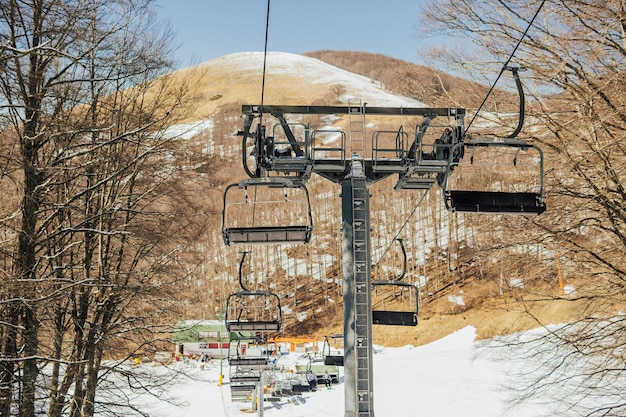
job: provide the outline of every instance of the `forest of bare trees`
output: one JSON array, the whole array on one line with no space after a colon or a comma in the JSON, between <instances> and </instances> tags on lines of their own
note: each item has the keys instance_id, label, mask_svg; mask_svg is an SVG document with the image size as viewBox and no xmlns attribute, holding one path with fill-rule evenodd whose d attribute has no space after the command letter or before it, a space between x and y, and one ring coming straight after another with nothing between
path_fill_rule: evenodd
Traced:
<instances>
[{"instance_id":1,"label":"forest of bare trees","mask_svg":"<svg viewBox=\"0 0 626 417\"><path fill-rule=\"evenodd\" d=\"M115 372L115 364L103 360L116 357L120 362L137 351L156 350L163 330L154 319L167 310L180 286L182 254L201 228L202 216L183 215L194 203L174 180L185 173L175 163L182 149L160 131L185 115L189 91L179 79L174 87L170 85L172 33L157 19L150 0L128 0L105 2L41 0L29 2L10 0L0 2L0 106L0 184L4 193L0 207L0 416L90 416L113 407L132 407L127 398L110 399L110 403L95 400L104 374Z\"/></svg>"},{"instance_id":2,"label":"forest of bare trees","mask_svg":"<svg viewBox=\"0 0 626 417\"><path fill-rule=\"evenodd\" d=\"M545 343L528 349L530 357L549 345L562 358L543 365L543 376L528 382L528 396L548 384L562 384L564 393L576 391L577 395L563 400L564 407L579 407L580 415L616 416L625 414L626 404L623 400L611 401L604 408L583 409L584 398L597 394L594 389L602 389L604 394L619 399L622 388L613 384L624 372L624 347L626 343L626 328L623 313L626 291L626 130L626 2L619 0L601 2L584 0L564 1L455 1L434 1L423 18L424 30L456 35L472 45L470 55L459 50L436 51L439 61L468 74L497 74L521 40L511 63L529 70L524 73L525 85L532 98L527 117L531 122L523 133L526 138L540 144L547 152L547 196L549 209L521 234L554 252L569 274L582 278L583 288L570 301L584 301L586 305L579 319L555 332ZM559 377L566 369L576 369L575 374L584 375L579 386ZM536 11L537 17L524 36Z\"/></svg>"}]
</instances>

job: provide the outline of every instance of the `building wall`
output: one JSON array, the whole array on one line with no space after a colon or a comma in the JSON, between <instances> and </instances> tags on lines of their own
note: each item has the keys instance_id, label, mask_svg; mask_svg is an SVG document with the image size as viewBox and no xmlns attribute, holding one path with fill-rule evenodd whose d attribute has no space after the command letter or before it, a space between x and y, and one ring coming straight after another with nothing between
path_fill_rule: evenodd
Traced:
<instances>
[{"instance_id":1,"label":"building wall","mask_svg":"<svg viewBox=\"0 0 626 417\"><path fill-rule=\"evenodd\" d=\"M222 343L221 350L218 342L178 342L175 347L175 355L185 357L208 355L211 359L227 358L230 346L231 345L227 342Z\"/></svg>"}]
</instances>

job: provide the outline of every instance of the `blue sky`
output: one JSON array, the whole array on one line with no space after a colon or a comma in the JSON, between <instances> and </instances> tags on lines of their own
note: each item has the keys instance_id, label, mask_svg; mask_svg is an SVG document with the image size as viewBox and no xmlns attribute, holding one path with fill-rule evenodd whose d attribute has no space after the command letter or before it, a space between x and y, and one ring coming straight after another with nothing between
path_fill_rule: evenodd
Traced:
<instances>
[{"instance_id":1,"label":"blue sky","mask_svg":"<svg viewBox=\"0 0 626 417\"><path fill-rule=\"evenodd\" d=\"M379 53L414 63L423 63L418 54L418 46L431 43L433 39L418 39L416 30L421 5L428 0L307 0L271 0L269 22L268 51L301 53L319 50L347 50ZM235 52L264 51L267 0L156 0L161 18L170 20L176 33L176 44L180 46L176 53L177 67L185 67Z\"/></svg>"}]
</instances>

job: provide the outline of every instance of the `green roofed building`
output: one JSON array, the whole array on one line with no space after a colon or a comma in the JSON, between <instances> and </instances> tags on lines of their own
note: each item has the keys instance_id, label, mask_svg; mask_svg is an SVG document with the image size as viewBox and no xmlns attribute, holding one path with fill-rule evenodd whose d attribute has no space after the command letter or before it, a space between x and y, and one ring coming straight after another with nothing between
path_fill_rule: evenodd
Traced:
<instances>
[{"instance_id":1,"label":"green roofed building","mask_svg":"<svg viewBox=\"0 0 626 417\"><path fill-rule=\"evenodd\" d=\"M172 340L176 347L174 352L178 356L197 356L208 355L212 358L225 358L228 356L230 336L223 320L181 320L176 323Z\"/></svg>"}]
</instances>

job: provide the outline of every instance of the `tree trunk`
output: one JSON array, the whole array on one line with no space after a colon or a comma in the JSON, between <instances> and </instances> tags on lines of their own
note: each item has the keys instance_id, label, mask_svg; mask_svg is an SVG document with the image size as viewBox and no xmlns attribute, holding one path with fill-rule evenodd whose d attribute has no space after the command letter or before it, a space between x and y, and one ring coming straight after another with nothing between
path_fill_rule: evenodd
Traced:
<instances>
[{"instance_id":1,"label":"tree trunk","mask_svg":"<svg viewBox=\"0 0 626 417\"><path fill-rule=\"evenodd\" d=\"M16 267L16 275L21 279L23 284L22 291L25 302L20 307L20 317L22 329L23 356L24 360L19 415L21 417L30 417L35 415L36 380L39 374L39 369L37 365L39 320L37 316L37 309L35 285L28 282L36 278L36 249L38 244L36 227L39 218L40 194L40 188L43 183L43 176L37 168L41 138L38 131L38 112L41 104L38 96L42 87L37 83L43 78L39 66L39 60L37 54L32 54L30 62L30 77L28 81L28 90L32 92L31 97L27 100L26 121L21 149L24 178L24 193L22 201L22 224L19 233L19 240Z\"/></svg>"},{"instance_id":2,"label":"tree trunk","mask_svg":"<svg viewBox=\"0 0 626 417\"><path fill-rule=\"evenodd\" d=\"M16 345L18 324L16 307L10 305L3 309L2 319L5 324L2 328L0 343L0 354L3 359L0 362L0 416L9 416L13 395L13 387L15 383L15 372L17 364L14 360L17 356L17 350Z\"/></svg>"}]
</instances>

